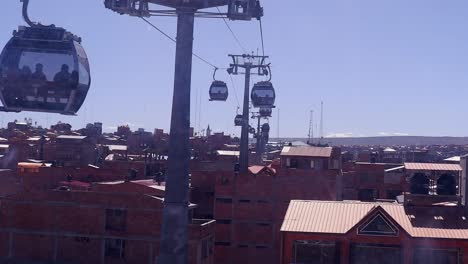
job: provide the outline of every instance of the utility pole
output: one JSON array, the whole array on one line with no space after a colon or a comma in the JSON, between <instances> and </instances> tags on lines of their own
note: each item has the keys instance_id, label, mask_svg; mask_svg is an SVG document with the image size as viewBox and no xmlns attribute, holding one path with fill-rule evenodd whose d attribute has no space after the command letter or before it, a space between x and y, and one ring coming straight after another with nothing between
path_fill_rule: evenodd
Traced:
<instances>
[{"instance_id":1,"label":"utility pole","mask_svg":"<svg viewBox=\"0 0 468 264\"><path fill-rule=\"evenodd\" d=\"M249 159L249 107L250 99L249 101L250 91L250 83L251 73L252 69L258 69L257 75L263 76L267 74L266 69L268 65L264 63L268 56L260 56L244 54L242 55L228 55L232 58L233 62L230 66L228 73L236 75L240 74L244 74L245 76L244 99L243 104L243 114L242 112L243 120L241 133L240 148L240 159L239 157L240 172L244 173L248 171ZM243 73L239 72L239 67L244 69Z\"/></svg>"},{"instance_id":2,"label":"utility pole","mask_svg":"<svg viewBox=\"0 0 468 264\"><path fill-rule=\"evenodd\" d=\"M163 217L158 264L188 264L189 184L189 172L190 150L189 138L190 120L190 102L193 44L194 26L194 17L228 18L232 20L250 20L254 18L260 19L263 15L263 11L258 0L129 0L125 1L117 0L104 0L105 7L110 9L120 14L126 14L138 17L177 15L177 30L175 68L173 100L170 135L168 165L164 203ZM197 12L201 9L225 6L228 5L228 13L212 12ZM148 7L150 3L171 8L174 10L152 10ZM249 116L244 114L244 119Z\"/></svg>"}]
</instances>

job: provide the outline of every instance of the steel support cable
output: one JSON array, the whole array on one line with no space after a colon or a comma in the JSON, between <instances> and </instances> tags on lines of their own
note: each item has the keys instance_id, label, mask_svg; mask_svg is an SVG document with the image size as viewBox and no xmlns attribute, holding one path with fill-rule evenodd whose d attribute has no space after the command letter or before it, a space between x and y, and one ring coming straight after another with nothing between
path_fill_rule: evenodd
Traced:
<instances>
[{"instance_id":1,"label":"steel support cable","mask_svg":"<svg viewBox=\"0 0 468 264\"><path fill-rule=\"evenodd\" d=\"M238 45L243 51L246 55L248 53L244 46L242 44L239 39L234 32L227 21L226 22L226 18L222 17L224 18L222 18L226 26L231 33L233 37ZM222 14L219 8L220 7L216 7L220 15L221 14Z\"/></svg>"},{"instance_id":2,"label":"steel support cable","mask_svg":"<svg viewBox=\"0 0 468 264\"><path fill-rule=\"evenodd\" d=\"M159 32L163 35L170 40L175 43L178 42L174 38L170 36L166 33L157 27L152 23L145 18L143 17L140 18L144 21ZM195 53L192 53L192 55L201 61L205 63L211 67L215 69L223 69L216 66L200 56Z\"/></svg>"},{"instance_id":3,"label":"steel support cable","mask_svg":"<svg viewBox=\"0 0 468 264\"><path fill-rule=\"evenodd\" d=\"M234 93L237 104L237 107L240 108L240 105L239 100L237 95L237 91L234 81L232 77L233 76L229 74L230 79L232 84L233 90L234 88Z\"/></svg>"},{"instance_id":4,"label":"steel support cable","mask_svg":"<svg viewBox=\"0 0 468 264\"><path fill-rule=\"evenodd\" d=\"M261 38L262 51L262 55L265 56L265 50L264 43L263 30L262 21L263 20L259 19L260 30Z\"/></svg>"}]
</instances>

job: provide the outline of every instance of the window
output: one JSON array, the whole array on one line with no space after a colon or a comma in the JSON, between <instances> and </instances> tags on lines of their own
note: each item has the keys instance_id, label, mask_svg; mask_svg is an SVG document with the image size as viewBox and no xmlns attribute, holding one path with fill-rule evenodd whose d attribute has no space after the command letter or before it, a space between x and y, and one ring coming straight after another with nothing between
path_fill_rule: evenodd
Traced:
<instances>
[{"instance_id":1,"label":"window","mask_svg":"<svg viewBox=\"0 0 468 264\"><path fill-rule=\"evenodd\" d=\"M339 160L333 160L333 169L339 169Z\"/></svg>"},{"instance_id":2,"label":"window","mask_svg":"<svg viewBox=\"0 0 468 264\"><path fill-rule=\"evenodd\" d=\"M250 200L246 199L241 199L240 198L239 203L250 203Z\"/></svg>"},{"instance_id":3,"label":"window","mask_svg":"<svg viewBox=\"0 0 468 264\"><path fill-rule=\"evenodd\" d=\"M339 254L337 246L336 248L336 243L332 242L314 241L302 241L295 241L293 246L294 248L294 253L293 257L294 263L307 264L332 264L339 263Z\"/></svg>"},{"instance_id":4,"label":"window","mask_svg":"<svg viewBox=\"0 0 468 264\"><path fill-rule=\"evenodd\" d=\"M370 263L373 263L399 264L402 263L402 257L401 250L399 246L395 246L372 244L351 244L351 250L350 254L351 258L351 264L369 263L369 259L373 261Z\"/></svg>"},{"instance_id":5,"label":"window","mask_svg":"<svg viewBox=\"0 0 468 264\"><path fill-rule=\"evenodd\" d=\"M124 259L125 245L125 241L120 239L106 239L105 242L105 256L115 258Z\"/></svg>"},{"instance_id":6,"label":"window","mask_svg":"<svg viewBox=\"0 0 468 264\"><path fill-rule=\"evenodd\" d=\"M215 246L231 246L231 242L215 242Z\"/></svg>"},{"instance_id":7,"label":"window","mask_svg":"<svg viewBox=\"0 0 468 264\"><path fill-rule=\"evenodd\" d=\"M397 236L398 234L398 230L389 220L385 218L382 214L378 213L378 214L374 216L371 220L362 226L358 229L358 233L361 235L376 235L383 236L381 235L388 236Z\"/></svg>"},{"instance_id":8,"label":"window","mask_svg":"<svg viewBox=\"0 0 468 264\"><path fill-rule=\"evenodd\" d=\"M396 200L396 197L402 194L402 191L400 190L387 190L386 197L387 199L391 199Z\"/></svg>"},{"instance_id":9,"label":"window","mask_svg":"<svg viewBox=\"0 0 468 264\"><path fill-rule=\"evenodd\" d=\"M213 255L214 251L213 246L214 242L213 244L214 240L213 237L210 237L208 241L208 247L209 255Z\"/></svg>"},{"instance_id":10,"label":"window","mask_svg":"<svg viewBox=\"0 0 468 264\"><path fill-rule=\"evenodd\" d=\"M362 173L359 175L360 183L375 183L376 179L375 176L368 173Z\"/></svg>"},{"instance_id":11,"label":"window","mask_svg":"<svg viewBox=\"0 0 468 264\"><path fill-rule=\"evenodd\" d=\"M223 203L232 203L232 199L230 198L216 198L216 202Z\"/></svg>"},{"instance_id":12,"label":"window","mask_svg":"<svg viewBox=\"0 0 468 264\"><path fill-rule=\"evenodd\" d=\"M440 249L422 248L418 248L413 251L413 263L416 264L461 264L462 262L461 257L460 250L455 248L453 249Z\"/></svg>"},{"instance_id":13,"label":"window","mask_svg":"<svg viewBox=\"0 0 468 264\"><path fill-rule=\"evenodd\" d=\"M258 226L270 226L270 223L257 223Z\"/></svg>"},{"instance_id":14,"label":"window","mask_svg":"<svg viewBox=\"0 0 468 264\"><path fill-rule=\"evenodd\" d=\"M202 259L206 259L209 255L208 248L208 239L207 241L206 239L202 241Z\"/></svg>"},{"instance_id":15,"label":"window","mask_svg":"<svg viewBox=\"0 0 468 264\"><path fill-rule=\"evenodd\" d=\"M299 166L299 161L296 159L291 159L290 164L290 166L288 167L293 168L298 168Z\"/></svg>"},{"instance_id":16,"label":"window","mask_svg":"<svg viewBox=\"0 0 468 264\"><path fill-rule=\"evenodd\" d=\"M90 238L88 237L75 237L75 241L79 243L88 243L90 242Z\"/></svg>"},{"instance_id":17,"label":"window","mask_svg":"<svg viewBox=\"0 0 468 264\"><path fill-rule=\"evenodd\" d=\"M106 231L125 231L126 229L126 211L121 209L106 209Z\"/></svg>"},{"instance_id":18,"label":"window","mask_svg":"<svg viewBox=\"0 0 468 264\"><path fill-rule=\"evenodd\" d=\"M290 167L291 166L291 162L290 158L286 158L286 167Z\"/></svg>"},{"instance_id":19,"label":"window","mask_svg":"<svg viewBox=\"0 0 468 264\"><path fill-rule=\"evenodd\" d=\"M316 161L312 160L310 162L310 168L313 169L315 168L315 162Z\"/></svg>"},{"instance_id":20,"label":"window","mask_svg":"<svg viewBox=\"0 0 468 264\"><path fill-rule=\"evenodd\" d=\"M18 67L20 69L25 69L26 66L33 74L36 70L38 64L42 64L42 71L47 81L54 81L55 75L61 71L62 65L67 65L69 70L73 70L74 61L74 57L70 54L64 53L44 53L28 51L22 52Z\"/></svg>"},{"instance_id":21,"label":"window","mask_svg":"<svg viewBox=\"0 0 468 264\"><path fill-rule=\"evenodd\" d=\"M377 190L369 189L360 189L358 195L358 199L362 201L373 201L378 197Z\"/></svg>"}]
</instances>

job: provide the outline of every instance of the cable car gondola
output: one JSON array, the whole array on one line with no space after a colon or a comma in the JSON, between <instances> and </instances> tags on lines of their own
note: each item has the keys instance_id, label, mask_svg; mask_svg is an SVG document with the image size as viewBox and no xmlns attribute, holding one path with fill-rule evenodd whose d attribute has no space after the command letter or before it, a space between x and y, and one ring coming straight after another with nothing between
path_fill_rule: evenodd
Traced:
<instances>
[{"instance_id":1,"label":"cable car gondola","mask_svg":"<svg viewBox=\"0 0 468 264\"><path fill-rule=\"evenodd\" d=\"M236 115L235 120L234 119L235 126L242 126L243 124L243 115L238 115L240 114Z\"/></svg>"},{"instance_id":2,"label":"cable car gondola","mask_svg":"<svg viewBox=\"0 0 468 264\"><path fill-rule=\"evenodd\" d=\"M209 92L210 96L210 101L226 101L228 98L228 88L225 82L215 80L211 85Z\"/></svg>"},{"instance_id":3,"label":"cable car gondola","mask_svg":"<svg viewBox=\"0 0 468 264\"><path fill-rule=\"evenodd\" d=\"M270 108L274 107L275 100L276 96L275 91L271 82L267 81L263 81L265 82L260 82L255 84L252 90L251 95L252 103L254 107L260 107Z\"/></svg>"},{"instance_id":4,"label":"cable car gondola","mask_svg":"<svg viewBox=\"0 0 468 264\"><path fill-rule=\"evenodd\" d=\"M2 111L13 112L30 111L56 113L74 115L80 108L84 102L90 86L90 71L88 59L81 44L81 39L62 28L42 25L31 22L27 16L27 11L28 0L24 0L23 5L23 16L29 27L20 26L18 30L13 32L13 36L0 54L0 99L3 104Z\"/></svg>"}]
</instances>

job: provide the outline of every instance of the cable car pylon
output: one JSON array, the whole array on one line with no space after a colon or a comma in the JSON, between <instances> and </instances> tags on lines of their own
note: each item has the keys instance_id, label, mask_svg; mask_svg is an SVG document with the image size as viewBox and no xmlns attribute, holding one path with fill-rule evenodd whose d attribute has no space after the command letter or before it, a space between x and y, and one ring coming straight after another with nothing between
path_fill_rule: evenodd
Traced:
<instances>
[{"instance_id":1,"label":"cable car pylon","mask_svg":"<svg viewBox=\"0 0 468 264\"><path fill-rule=\"evenodd\" d=\"M250 55L246 54L238 55L230 55L228 56L231 57L233 61L228 70L229 74L237 75L242 74L245 76L244 97L243 103L242 124L240 147L239 168L241 173L245 173L248 171L249 161L249 109L250 97L252 97L254 107L260 107L273 108L274 101L276 96L273 87L269 81L267 82L271 85L263 85L264 82L255 85L250 96L250 81L252 73L252 70L257 70L256 74L260 76L270 75L269 64L265 63L269 56ZM239 69L245 69L242 73ZM236 125L239 123L236 120ZM235 118L238 120L239 116Z\"/></svg>"},{"instance_id":2,"label":"cable car pylon","mask_svg":"<svg viewBox=\"0 0 468 264\"><path fill-rule=\"evenodd\" d=\"M140 0L105 0L105 6L118 13L141 17L153 15L159 15L163 16L176 15L178 19L177 26L176 51L173 100L170 132L168 165L162 224L160 248L160 255L157 263L166 264L188 264L188 226L189 216L188 212L189 200L189 172L190 150L189 138L190 116L190 100L194 28L194 17L225 17L235 20L249 20L263 16L263 11L258 0L208 0L198 1ZM197 11L201 9L228 5L228 14L202 12ZM160 10L152 10L148 9L148 2L172 8L174 11Z\"/></svg>"}]
</instances>

